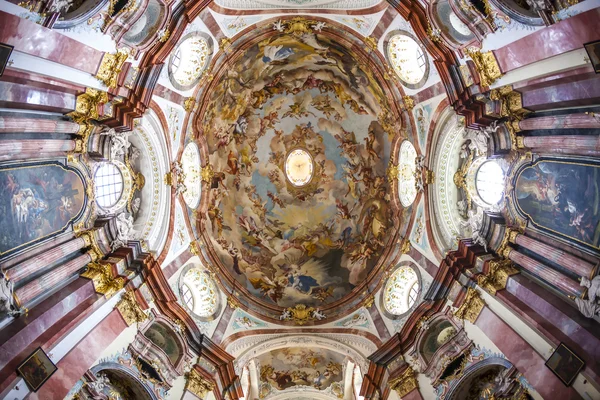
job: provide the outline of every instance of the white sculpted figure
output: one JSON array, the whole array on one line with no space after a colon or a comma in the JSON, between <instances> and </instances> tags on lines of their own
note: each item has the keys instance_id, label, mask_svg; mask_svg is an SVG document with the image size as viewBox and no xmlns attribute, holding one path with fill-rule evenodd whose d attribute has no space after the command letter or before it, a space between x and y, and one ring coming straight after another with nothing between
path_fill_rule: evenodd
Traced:
<instances>
[{"instance_id":1,"label":"white sculpted figure","mask_svg":"<svg viewBox=\"0 0 600 400\"><path fill-rule=\"evenodd\" d=\"M482 130L465 129L463 133L463 137L467 139L466 144L470 152L473 152L478 155L486 155L488 147L488 139L490 138L489 127ZM497 129L496 127L491 129Z\"/></svg>"},{"instance_id":2,"label":"white sculpted figure","mask_svg":"<svg viewBox=\"0 0 600 400\"><path fill-rule=\"evenodd\" d=\"M600 276L596 276L591 280L583 276L581 279L580 285L588 288L587 299L575 298L575 302L579 310L585 317L589 318L593 318L596 316L600 316Z\"/></svg>"},{"instance_id":3,"label":"white sculpted figure","mask_svg":"<svg viewBox=\"0 0 600 400\"><path fill-rule=\"evenodd\" d=\"M136 147L132 145L131 145L130 149L129 158L130 163L134 163L140 156L141 155L141 151Z\"/></svg>"},{"instance_id":4,"label":"white sculpted figure","mask_svg":"<svg viewBox=\"0 0 600 400\"><path fill-rule=\"evenodd\" d=\"M141 199L139 196L132 201L131 208L133 212L134 213L138 213L140 209L141 203Z\"/></svg>"},{"instance_id":5,"label":"white sculpted figure","mask_svg":"<svg viewBox=\"0 0 600 400\"><path fill-rule=\"evenodd\" d=\"M120 213L116 218L117 234L117 238L111 244L111 248L113 251L120 247L125 245L128 241L136 239L137 233L133 228L134 221L132 216L128 216L124 213Z\"/></svg>"},{"instance_id":6,"label":"white sculpted figure","mask_svg":"<svg viewBox=\"0 0 600 400\"><path fill-rule=\"evenodd\" d=\"M113 128L108 129L110 130L100 133L104 135L110 136L111 154L111 159L114 159L120 156L125 156L128 152L131 145L128 139L130 132L118 132Z\"/></svg>"},{"instance_id":7,"label":"white sculpted figure","mask_svg":"<svg viewBox=\"0 0 600 400\"><path fill-rule=\"evenodd\" d=\"M467 213L467 221L461 221L460 223L462 227L471 229L471 237L474 243L483 246L487 253L487 242L484 236L481 232L483 225L483 208L477 208L477 210L469 210Z\"/></svg>"},{"instance_id":8,"label":"white sculpted figure","mask_svg":"<svg viewBox=\"0 0 600 400\"><path fill-rule=\"evenodd\" d=\"M320 321L326 318L326 316L318 309L317 309L312 312L312 317L317 320Z\"/></svg>"},{"instance_id":9,"label":"white sculpted figure","mask_svg":"<svg viewBox=\"0 0 600 400\"><path fill-rule=\"evenodd\" d=\"M12 282L7 279L2 271L0 281L1 279L0 286L0 315L5 314L9 314L13 309L13 296L14 286Z\"/></svg>"},{"instance_id":10,"label":"white sculpted figure","mask_svg":"<svg viewBox=\"0 0 600 400\"><path fill-rule=\"evenodd\" d=\"M273 28L279 32L283 32L285 30L285 26L281 20L276 21L278 22L273 23Z\"/></svg>"},{"instance_id":11,"label":"white sculpted figure","mask_svg":"<svg viewBox=\"0 0 600 400\"><path fill-rule=\"evenodd\" d=\"M317 21L315 25L312 25L312 29L316 32L321 32L322 30L326 25L326 23L322 21Z\"/></svg>"},{"instance_id":12,"label":"white sculpted figure","mask_svg":"<svg viewBox=\"0 0 600 400\"><path fill-rule=\"evenodd\" d=\"M96 381L88 383L88 387L89 386L95 390L96 392L101 393L104 388L108 386L110 382L108 378L105 374L101 373L96 375Z\"/></svg>"},{"instance_id":13,"label":"white sculpted figure","mask_svg":"<svg viewBox=\"0 0 600 400\"><path fill-rule=\"evenodd\" d=\"M283 321L284 320L290 320L291 318L291 312L287 309L283 311L279 318L279 319Z\"/></svg>"},{"instance_id":14,"label":"white sculpted figure","mask_svg":"<svg viewBox=\"0 0 600 400\"><path fill-rule=\"evenodd\" d=\"M67 12L68 10L72 5L72 0L55 0L51 6L51 10L58 13Z\"/></svg>"}]
</instances>

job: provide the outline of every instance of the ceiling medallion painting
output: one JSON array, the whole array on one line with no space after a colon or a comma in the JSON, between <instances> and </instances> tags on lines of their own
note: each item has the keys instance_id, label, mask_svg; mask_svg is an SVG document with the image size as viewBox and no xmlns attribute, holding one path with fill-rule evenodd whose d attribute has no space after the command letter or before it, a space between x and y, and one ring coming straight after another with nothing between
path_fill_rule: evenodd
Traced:
<instances>
[{"instance_id":1,"label":"ceiling medallion painting","mask_svg":"<svg viewBox=\"0 0 600 400\"><path fill-rule=\"evenodd\" d=\"M292 307L298 304L321 307L341 299L362 283L377 265L397 227L394 223L386 172L395 127L385 93L373 73L350 48L353 42L341 44L325 33L323 22L296 20L279 22L269 29L271 37L250 45L237 57L230 57L228 65L207 91L204 107L197 120L204 133L210 164L214 170L204 231L214 251L211 255L259 304Z\"/></svg>"}]
</instances>

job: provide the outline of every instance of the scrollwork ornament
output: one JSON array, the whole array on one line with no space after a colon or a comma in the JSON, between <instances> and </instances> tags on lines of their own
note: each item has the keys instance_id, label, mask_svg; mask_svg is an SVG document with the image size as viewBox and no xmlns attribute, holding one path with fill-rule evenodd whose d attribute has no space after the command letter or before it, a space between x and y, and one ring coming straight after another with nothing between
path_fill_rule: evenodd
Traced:
<instances>
[{"instance_id":1,"label":"scrollwork ornament","mask_svg":"<svg viewBox=\"0 0 600 400\"><path fill-rule=\"evenodd\" d=\"M390 389L395 390L399 397L402 398L411 392L419 387L415 372L409 365L401 374L401 375L395 378L388 382Z\"/></svg>"},{"instance_id":2,"label":"scrollwork ornament","mask_svg":"<svg viewBox=\"0 0 600 400\"><path fill-rule=\"evenodd\" d=\"M118 52L114 54L109 53L105 53L100 66L98 72L95 77L109 88L116 88L118 81L118 77L128 57L128 54L124 52Z\"/></svg>"},{"instance_id":3,"label":"scrollwork ornament","mask_svg":"<svg viewBox=\"0 0 600 400\"><path fill-rule=\"evenodd\" d=\"M485 305L484 301L477 290L472 288L468 288L467 292L466 297L463 303L454 314L458 318L474 323L479 315L483 309Z\"/></svg>"},{"instance_id":4,"label":"scrollwork ornament","mask_svg":"<svg viewBox=\"0 0 600 400\"><path fill-rule=\"evenodd\" d=\"M190 391L201 399L204 399L208 393L214 389L214 384L206 379L201 375L193 368L187 375L186 390Z\"/></svg>"},{"instance_id":5,"label":"scrollwork ornament","mask_svg":"<svg viewBox=\"0 0 600 400\"><path fill-rule=\"evenodd\" d=\"M148 316L141 307L136 300L135 295L133 291L128 291L123 294L122 298L116 306L128 326L130 326L136 323L145 321L148 317Z\"/></svg>"},{"instance_id":6,"label":"scrollwork ornament","mask_svg":"<svg viewBox=\"0 0 600 400\"><path fill-rule=\"evenodd\" d=\"M471 58L480 77L480 85L483 87L489 87L499 79L503 75L496 59L492 51L485 52L481 53L480 49L472 48L467 48L465 52Z\"/></svg>"}]
</instances>

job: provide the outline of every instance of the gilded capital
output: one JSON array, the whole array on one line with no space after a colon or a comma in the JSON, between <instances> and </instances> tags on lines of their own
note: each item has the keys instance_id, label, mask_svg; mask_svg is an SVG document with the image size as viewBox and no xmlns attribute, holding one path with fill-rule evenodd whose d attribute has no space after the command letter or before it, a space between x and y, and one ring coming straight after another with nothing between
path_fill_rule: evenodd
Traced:
<instances>
[{"instance_id":1,"label":"gilded capital","mask_svg":"<svg viewBox=\"0 0 600 400\"><path fill-rule=\"evenodd\" d=\"M401 374L401 375L395 378L388 382L389 389L395 390L400 398L402 398L411 392L419 387L415 372L409 365Z\"/></svg>"},{"instance_id":2,"label":"gilded capital","mask_svg":"<svg viewBox=\"0 0 600 400\"><path fill-rule=\"evenodd\" d=\"M518 273L519 272L514 266L513 262L510 260L497 259L499 260L493 260L488 262L488 273L484 275L480 275L478 278L478 285L491 294L494 295L500 290L505 289L509 277Z\"/></svg>"},{"instance_id":3,"label":"gilded capital","mask_svg":"<svg viewBox=\"0 0 600 400\"><path fill-rule=\"evenodd\" d=\"M503 76L495 56L492 51L482 53L480 50L470 48L466 50L466 52L475 64L475 68L479 74L480 78L480 85L483 87L488 87L494 83L498 79Z\"/></svg>"},{"instance_id":4,"label":"gilded capital","mask_svg":"<svg viewBox=\"0 0 600 400\"><path fill-rule=\"evenodd\" d=\"M109 88L113 88L117 87L118 77L122 69L123 65L128 58L128 54L123 52L118 52L114 54L109 53L105 53L98 71L95 77Z\"/></svg>"},{"instance_id":5,"label":"gilded capital","mask_svg":"<svg viewBox=\"0 0 600 400\"><path fill-rule=\"evenodd\" d=\"M135 323L145 321L148 317L147 315L138 303L136 299L133 291L127 291L122 297L116 307L129 327L130 326Z\"/></svg>"},{"instance_id":6,"label":"gilded capital","mask_svg":"<svg viewBox=\"0 0 600 400\"><path fill-rule=\"evenodd\" d=\"M204 399L208 393L214 389L214 384L206 379L201 375L193 368L187 375L186 390L190 391L195 395L202 399Z\"/></svg>"},{"instance_id":7,"label":"gilded capital","mask_svg":"<svg viewBox=\"0 0 600 400\"><path fill-rule=\"evenodd\" d=\"M466 297L463 303L454 314L457 318L469 321L474 324L477 318L483 309L485 305L484 301L477 290L470 287L467 291Z\"/></svg>"}]
</instances>

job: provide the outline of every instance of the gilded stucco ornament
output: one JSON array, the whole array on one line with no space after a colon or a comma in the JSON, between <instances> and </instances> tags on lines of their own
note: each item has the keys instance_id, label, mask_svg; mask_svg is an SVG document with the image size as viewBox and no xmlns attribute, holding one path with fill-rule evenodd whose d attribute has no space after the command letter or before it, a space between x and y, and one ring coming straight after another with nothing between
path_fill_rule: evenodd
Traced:
<instances>
[{"instance_id":1,"label":"gilded stucco ornament","mask_svg":"<svg viewBox=\"0 0 600 400\"><path fill-rule=\"evenodd\" d=\"M497 291L501 290L506 288L507 281L510 276L518 273L518 271L510 260L493 260L488 262L489 270L487 274L478 276L478 284L485 290L492 295L496 295Z\"/></svg>"},{"instance_id":2,"label":"gilded stucco ornament","mask_svg":"<svg viewBox=\"0 0 600 400\"><path fill-rule=\"evenodd\" d=\"M196 256L199 256L201 252L200 247L198 243L194 241L195 242L191 242L189 246L189 249L192 254Z\"/></svg>"},{"instance_id":3,"label":"gilded stucco ornament","mask_svg":"<svg viewBox=\"0 0 600 400\"><path fill-rule=\"evenodd\" d=\"M468 288L467 292L466 297L463 303L454 314L457 318L469 321L474 324L477 318L483 309L485 305L484 301L477 290L472 288Z\"/></svg>"},{"instance_id":4,"label":"gilded stucco ornament","mask_svg":"<svg viewBox=\"0 0 600 400\"><path fill-rule=\"evenodd\" d=\"M133 291L128 291L121 296L121 300L117 303L116 307L124 319L128 326L130 326L136 323L145 321L148 317L137 301L135 295Z\"/></svg>"},{"instance_id":5,"label":"gilded stucco ornament","mask_svg":"<svg viewBox=\"0 0 600 400\"><path fill-rule=\"evenodd\" d=\"M377 39L371 36L366 36L368 37L364 37L363 41L371 51L376 51L378 46L378 44Z\"/></svg>"},{"instance_id":6,"label":"gilded stucco ornament","mask_svg":"<svg viewBox=\"0 0 600 400\"><path fill-rule=\"evenodd\" d=\"M67 115L80 125L88 122L91 120L99 118L98 108L100 104L108 103L108 93L92 88L86 88L86 92L77 96L75 110ZM80 132L82 129L80 126Z\"/></svg>"},{"instance_id":7,"label":"gilded stucco ornament","mask_svg":"<svg viewBox=\"0 0 600 400\"><path fill-rule=\"evenodd\" d=\"M485 52L481 53L480 49L471 48L467 48L466 52L475 64L475 68L479 74L480 78L480 85L483 87L489 87L498 79L503 75L496 59L492 51Z\"/></svg>"},{"instance_id":8,"label":"gilded stucco ornament","mask_svg":"<svg viewBox=\"0 0 600 400\"><path fill-rule=\"evenodd\" d=\"M428 24L427 31L427 35L430 39L432 42L436 43L441 42L442 38L441 33L442 33L440 29L438 28L432 28L430 24Z\"/></svg>"},{"instance_id":9,"label":"gilded stucco ornament","mask_svg":"<svg viewBox=\"0 0 600 400\"><path fill-rule=\"evenodd\" d=\"M392 161L393 160L390 160L386 173L387 174L388 182L392 182L398 179L399 173L400 175L399 167L398 165L394 165Z\"/></svg>"},{"instance_id":10,"label":"gilded stucco ornament","mask_svg":"<svg viewBox=\"0 0 600 400\"><path fill-rule=\"evenodd\" d=\"M201 399L204 399L208 393L214 389L214 384L199 374L196 370L192 369L187 375L186 390L190 391Z\"/></svg>"},{"instance_id":11,"label":"gilded stucco ornament","mask_svg":"<svg viewBox=\"0 0 600 400\"><path fill-rule=\"evenodd\" d=\"M419 387L415 372L409 365L401 374L401 375L395 378L388 382L390 389L395 390L399 397L401 398Z\"/></svg>"},{"instance_id":12,"label":"gilded stucco ornament","mask_svg":"<svg viewBox=\"0 0 600 400\"><path fill-rule=\"evenodd\" d=\"M237 309L239 306L239 302L233 297L229 296L228 298L227 296L227 303L229 307L233 309Z\"/></svg>"},{"instance_id":13,"label":"gilded stucco ornament","mask_svg":"<svg viewBox=\"0 0 600 400\"><path fill-rule=\"evenodd\" d=\"M327 317L323 314L322 314L318 308L316 309L313 307L308 307L303 304L298 304L294 307L290 307L285 309L280 316L279 319L283 321L292 321L296 324L301 326L309 322L315 321L315 320L319 321Z\"/></svg>"},{"instance_id":14,"label":"gilded stucco ornament","mask_svg":"<svg viewBox=\"0 0 600 400\"><path fill-rule=\"evenodd\" d=\"M407 111L411 111L414 109L415 103L412 97L407 95L406 94L403 98L404 105Z\"/></svg>"},{"instance_id":15,"label":"gilded stucco ornament","mask_svg":"<svg viewBox=\"0 0 600 400\"><path fill-rule=\"evenodd\" d=\"M194 98L193 97L189 97L185 99L184 104L183 106L185 111L188 112L192 111L196 103Z\"/></svg>"},{"instance_id":16,"label":"gilded stucco ornament","mask_svg":"<svg viewBox=\"0 0 600 400\"><path fill-rule=\"evenodd\" d=\"M123 288L125 284L125 279L121 277L114 277L113 274L111 264L104 264L93 262L89 263L85 272L81 274L81 276L92 280L96 292L104 295L108 298L115 294Z\"/></svg>"},{"instance_id":17,"label":"gilded stucco ornament","mask_svg":"<svg viewBox=\"0 0 600 400\"><path fill-rule=\"evenodd\" d=\"M203 182L210 183L212 182L212 179L215 173L211 164L207 164L206 166L202 167L201 172L201 178Z\"/></svg>"},{"instance_id":18,"label":"gilded stucco ornament","mask_svg":"<svg viewBox=\"0 0 600 400\"><path fill-rule=\"evenodd\" d=\"M510 248L509 243L515 243L518 234L523 234L524 230L524 226L520 227L506 228L504 236L502 241L496 253L507 258L509 258L503 254L508 254L512 248Z\"/></svg>"},{"instance_id":19,"label":"gilded stucco ornament","mask_svg":"<svg viewBox=\"0 0 600 400\"><path fill-rule=\"evenodd\" d=\"M125 62L126 62L129 55L125 52L120 51L114 54L105 53L98 71L95 77L109 88L117 88L118 77Z\"/></svg>"}]
</instances>

